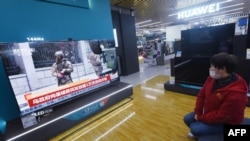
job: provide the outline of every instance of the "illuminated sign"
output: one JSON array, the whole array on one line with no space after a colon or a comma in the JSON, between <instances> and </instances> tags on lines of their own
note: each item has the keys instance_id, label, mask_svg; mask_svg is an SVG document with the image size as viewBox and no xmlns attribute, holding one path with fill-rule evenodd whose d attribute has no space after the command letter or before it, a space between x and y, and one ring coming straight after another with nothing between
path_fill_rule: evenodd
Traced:
<instances>
[{"instance_id":1,"label":"illuminated sign","mask_svg":"<svg viewBox=\"0 0 250 141\"><path fill-rule=\"evenodd\" d=\"M205 6L200 7L191 9L189 10L183 11L178 13L178 19L183 19L192 17L196 16L200 16L201 15L213 13L219 11L219 3L215 3L217 4L212 4Z\"/></svg>"}]
</instances>

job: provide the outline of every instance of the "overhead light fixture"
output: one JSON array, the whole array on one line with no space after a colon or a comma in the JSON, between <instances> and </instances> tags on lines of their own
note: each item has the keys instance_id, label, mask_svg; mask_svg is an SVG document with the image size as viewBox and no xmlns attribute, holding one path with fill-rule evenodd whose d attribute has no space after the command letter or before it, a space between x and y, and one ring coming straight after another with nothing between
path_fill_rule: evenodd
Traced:
<instances>
[{"instance_id":1,"label":"overhead light fixture","mask_svg":"<svg viewBox=\"0 0 250 141\"><path fill-rule=\"evenodd\" d=\"M199 22L199 23L211 26L223 24L235 22L240 18L243 17L248 17L248 13L244 13L243 11L239 11L239 12L230 13L221 15L215 17L203 19L191 21L190 20L189 24L194 24L195 22Z\"/></svg>"},{"instance_id":2,"label":"overhead light fixture","mask_svg":"<svg viewBox=\"0 0 250 141\"><path fill-rule=\"evenodd\" d=\"M136 25L147 23L153 21L151 20L145 20L147 21L143 21L135 24Z\"/></svg>"},{"instance_id":3,"label":"overhead light fixture","mask_svg":"<svg viewBox=\"0 0 250 141\"><path fill-rule=\"evenodd\" d=\"M144 27L150 26L161 23L162 22L155 22L153 23L140 26L139 27L139 28Z\"/></svg>"},{"instance_id":4,"label":"overhead light fixture","mask_svg":"<svg viewBox=\"0 0 250 141\"><path fill-rule=\"evenodd\" d=\"M193 5L201 4L202 3L210 1L208 0L178 0L177 3L177 7L176 8L178 9L192 6Z\"/></svg>"},{"instance_id":5,"label":"overhead light fixture","mask_svg":"<svg viewBox=\"0 0 250 141\"><path fill-rule=\"evenodd\" d=\"M225 0L227 1L218 2L221 4L233 1L234 0Z\"/></svg>"},{"instance_id":6,"label":"overhead light fixture","mask_svg":"<svg viewBox=\"0 0 250 141\"><path fill-rule=\"evenodd\" d=\"M167 23L163 23L155 24L154 27L163 26L165 26L169 24L172 24L174 22L169 22Z\"/></svg>"},{"instance_id":7,"label":"overhead light fixture","mask_svg":"<svg viewBox=\"0 0 250 141\"><path fill-rule=\"evenodd\" d=\"M228 6L226 6L219 9L224 9L233 7L241 5L244 5L246 3L238 3L240 4L236 4Z\"/></svg>"},{"instance_id":8,"label":"overhead light fixture","mask_svg":"<svg viewBox=\"0 0 250 141\"><path fill-rule=\"evenodd\" d=\"M241 13L244 11L241 11L237 12L226 14L221 15L210 18L201 19L190 21L188 22L191 23L203 21L207 21L212 20L216 18L223 17L228 15L239 14L237 13Z\"/></svg>"},{"instance_id":9,"label":"overhead light fixture","mask_svg":"<svg viewBox=\"0 0 250 141\"><path fill-rule=\"evenodd\" d=\"M166 22L168 23L159 24L162 25L166 25L174 23L172 22Z\"/></svg>"}]
</instances>

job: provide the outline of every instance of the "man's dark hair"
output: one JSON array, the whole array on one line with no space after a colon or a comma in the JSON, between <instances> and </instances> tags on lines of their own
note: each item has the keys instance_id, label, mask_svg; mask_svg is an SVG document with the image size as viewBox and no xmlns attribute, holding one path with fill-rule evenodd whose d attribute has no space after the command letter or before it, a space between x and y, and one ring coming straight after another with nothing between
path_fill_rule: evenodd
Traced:
<instances>
[{"instance_id":1,"label":"man's dark hair","mask_svg":"<svg viewBox=\"0 0 250 141\"><path fill-rule=\"evenodd\" d=\"M236 69L238 64L238 60L237 57L231 54L226 53L222 52L224 53L220 53L213 55L215 56L212 56L210 60L210 64L214 66L214 67L218 69L222 69L225 68L228 74L229 73L233 73Z\"/></svg>"}]
</instances>

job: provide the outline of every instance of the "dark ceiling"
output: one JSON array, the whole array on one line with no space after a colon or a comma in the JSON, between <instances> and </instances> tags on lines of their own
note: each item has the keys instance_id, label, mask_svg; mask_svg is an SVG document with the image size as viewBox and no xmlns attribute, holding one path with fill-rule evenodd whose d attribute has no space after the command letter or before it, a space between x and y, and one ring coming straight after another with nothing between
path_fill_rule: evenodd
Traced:
<instances>
[{"instance_id":1,"label":"dark ceiling","mask_svg":"<svg viewBox=\"0 0 250 141\"><path fill-rule=\"evenodd\" d=\"M135 14L136 23L143 22L143 21L152 20L150 23L160 22L157 26L163 26L165 27L169 25L187 23L191 21L192 20L203 20L203 18L210 19L223 15L225 16L223 17L219 17L219 18L223 18L233 16L237 16L240 14L245 14L245 15L250 12L250 0L110 0L111 6L124 8L133 10ZM210 14L210 16L196 16L195 18L191 18L183 20L181 20L177 19L177 15L171 16L168 15L173 14L174 14L181 11L200 6L208 5L215 3L221 3L220 6L220 10L218 14ZM155 27L152 24L151 26L143 27L146 28L151 28Z\"/></svg>"}]
</instances>

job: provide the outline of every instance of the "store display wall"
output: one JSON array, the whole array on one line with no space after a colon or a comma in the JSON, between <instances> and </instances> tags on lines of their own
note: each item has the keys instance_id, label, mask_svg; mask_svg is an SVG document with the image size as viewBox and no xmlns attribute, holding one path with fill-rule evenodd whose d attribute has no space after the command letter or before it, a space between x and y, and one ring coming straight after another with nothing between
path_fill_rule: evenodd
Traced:
<instances>
[{"instance_id":1,"label":"store display wall","mask_svg":"<svg viewBox=\"0 0 250 141\"><path fill-rule=\"evenodd\" d=\"M225 52L236 55L239 60L236 72L242 76L246 81L249 86L250 82L250 78L248 66L250 65L250 61L249 36L249 26L248 22L250 17L239 18L237 22L221 25L210 27L205 27L197 29L193 29L182 31L181 48L176 54L175 58L171 60L171 76L173 76L175 80L175 84L168 82L163 85L166 90L171 90L196 96L201 87L206 79L208 75L209 61L210 57L215 54L221 52ZM191 35L188 31L195 32L199 31L203 31L205 36L201 36L202 34L194 36L192 37L198 37L192 40ZM201 37L207 37L202 40L198 39ZM250 92L248 92L248 99L250 99ZM199 74L195 73L199 69ZM249 106L250 102L246 105ZM243 19L243 24L241 23Z\"/></svg>"}]
</instances>

